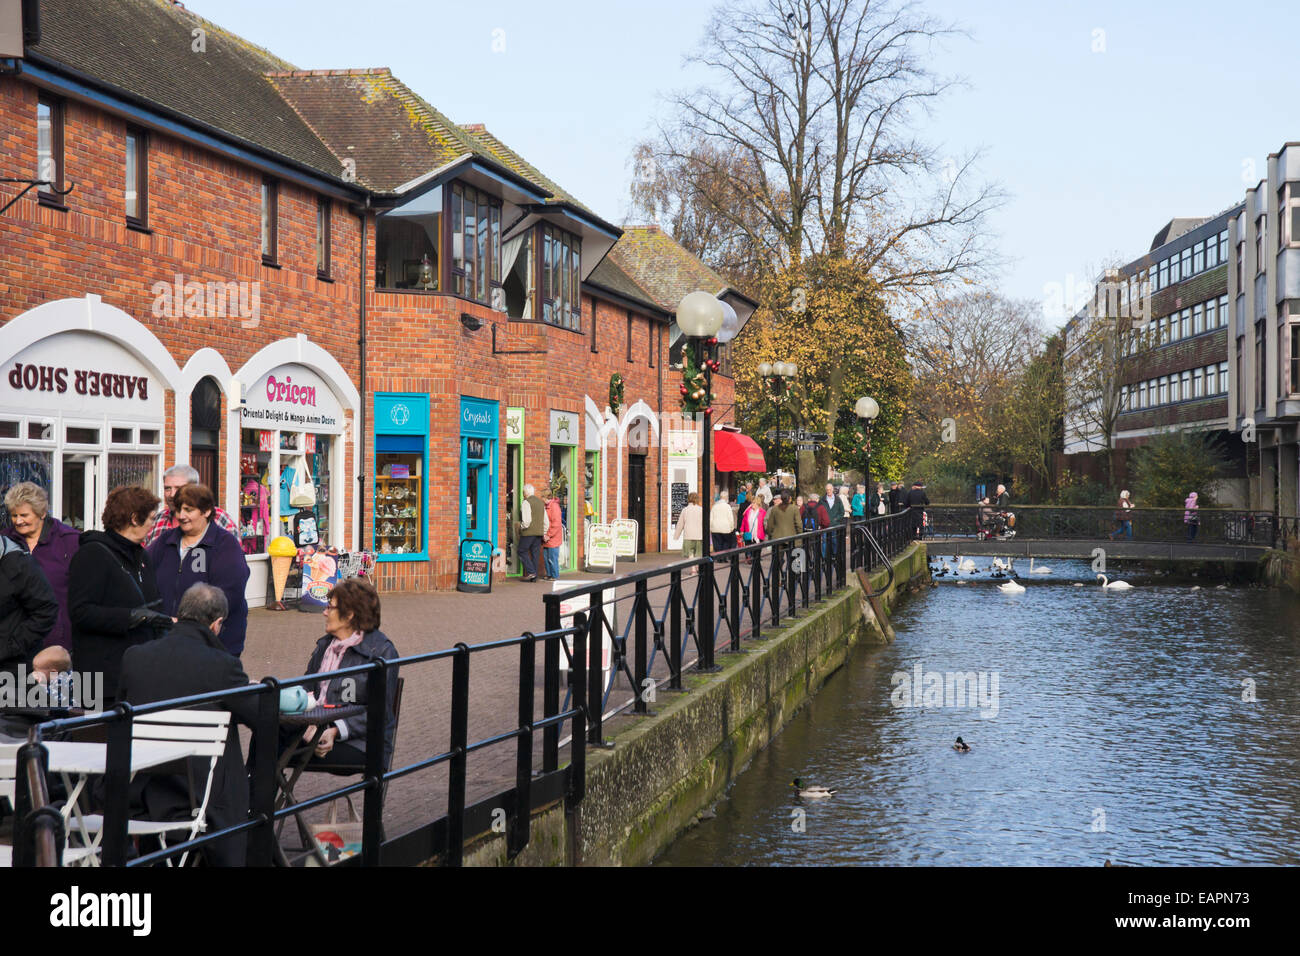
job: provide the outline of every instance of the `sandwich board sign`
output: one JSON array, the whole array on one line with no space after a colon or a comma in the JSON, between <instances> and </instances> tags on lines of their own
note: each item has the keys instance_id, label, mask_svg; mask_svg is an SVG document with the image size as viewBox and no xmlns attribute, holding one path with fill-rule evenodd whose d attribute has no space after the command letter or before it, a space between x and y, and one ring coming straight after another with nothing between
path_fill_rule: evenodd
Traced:
<instances>
[{"instance_id":1,"label":"sandwich board sign","mask_svg":"<svg viewBox=\"0 0 1300 956\"><path fill-rule=\"evenodd\" d=\"M607 523L593 523L588 527L585 554L585 565L588 570L604 569L614 571L616 558L615 533L612 525Z\"/></svg>"},{"instance_id":2,"label":"sandwich board sign","mask_svg":"<svg viewBox=\"0 0 1300 956\"><path fill-rule=\"evenodd\" d=\"M615 519L610 523L613 531L613 543L615 556L619 558L628 557L636 560L637 554L638 522L634 519Z\"/></svg>"}]
</instances>

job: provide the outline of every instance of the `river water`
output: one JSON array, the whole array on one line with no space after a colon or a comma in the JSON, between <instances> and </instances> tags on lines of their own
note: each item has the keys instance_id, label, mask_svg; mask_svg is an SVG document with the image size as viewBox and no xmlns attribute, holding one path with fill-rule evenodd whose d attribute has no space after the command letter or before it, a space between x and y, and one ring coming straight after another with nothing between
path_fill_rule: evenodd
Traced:
<instances>
[{"instance_id":1,"label":"river water","mask_svg":"<svg viewBox=\"0 0 1300 956\"><path fill-rule=\"evenodd\" d=\"M1001 593L987 572L943 578L896 609L894 645L860 649L737 780L710 818L687 832L656 863L662 865L930 864L947 865L1141 865L1296 864L1300 854L1300 601L1285 592L1131 573L1118 573L1136 586L1128 592L1103 591L1085 562L1051 561L1052 575L1031 575L1016 565L1028 590L1019 596ZM790 785L793 778L839 790L828 800L801 799ZM959 734L972 747L969 753L953 752ZM946 673L977 675L971 682L944 679Z\"/></svg>"}]
</instances>

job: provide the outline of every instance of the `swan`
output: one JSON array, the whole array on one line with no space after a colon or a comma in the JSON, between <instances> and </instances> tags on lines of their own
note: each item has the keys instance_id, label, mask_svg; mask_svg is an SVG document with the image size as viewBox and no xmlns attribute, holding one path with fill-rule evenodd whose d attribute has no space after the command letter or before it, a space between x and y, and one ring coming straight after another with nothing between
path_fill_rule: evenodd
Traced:
<instances>
[{"instance_id":1,"label":"swan","mask_svg":"<svg viewBox=\"0 0 1300 956\"><path fill-rule=\"evenodd\" d=\"M976 571L975 563L968 557L959 565L959 570L968 572L968 573Z\"/></svg>"},{"instance_id":2,"label":"swan","mask_svg":"<svg viewBox=\"0 0 1300 956\"><path fill-rule=\"evenodd\" d=\"M1003 562L1001 558L995 556L992 560L991 569L1006 570L1007 566L1005 562Z\"/></svg>"},{"instance_id":3,"label":"swan","mask_svg":"<svg viewBox=\"0 0 1300 956\"><path fill-rule=\"evenodd\" d=\"M823 786L803 786L799 778L795 778L792 782L791 786L797 790L800 797L811 799L829 798L834 795L837 791Z\"/></svg>"},{"instance_id":4,"label":"swan","mask_svg":"<svg viewBox=\"0 0 1300 956\"><path fill-rule=\"evenodd\" d=\"M1004 593L1013 594L1025 593L1026 589L1015 580L1011 580L998 585L999 590Z\"/></svg>"},{"instance_id":5,"label":"swan","mask_svg":"<svg viewBox=\"0 0 1300 956\"><path fill-rule=\"evenodd\" d=\"M1053 570L1048 567L1040 566L1035 569L1034 560L1031 556L1030 567L1030 573L1037 574L1051 574Z\"/></svg>"},{"instance_id":6,"label":"swan","mask_svg":"<svg viewBox=\"0 0 1300 956\"><path fill-rule=\"evenodd\" d=\"M1120 590L1132 589L1132 585L1125 581L1121 581L1109 582L1107 576L1099 573L1097 576L1102 582L1101 586L1103 589Z\"/></svg>"}]
</instances>

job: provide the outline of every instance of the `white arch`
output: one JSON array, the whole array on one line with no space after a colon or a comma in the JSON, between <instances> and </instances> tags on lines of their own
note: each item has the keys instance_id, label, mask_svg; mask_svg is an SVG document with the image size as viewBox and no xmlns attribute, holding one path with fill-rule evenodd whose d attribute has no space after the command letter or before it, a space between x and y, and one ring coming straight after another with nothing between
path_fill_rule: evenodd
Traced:
<instances>
[{"instance_id":1,"label":"white arch","mask_svg":"<svg viewBox=\"0 0 1300 956\"><path fill-rule=\"evenodd\" d=\"M238 371L235 376L242 385L246 386L280 365L294 363L303 365L319 373L329 384L342 404L356 413L361 403L360 395L350 376L337 360L324 349L308 339L305 333L299 333L295 338L281 339L266 346L253 355Z\"/></svg>"},{"instance_id":2,"label":"white arch","mask_svg":"<svg viewBox=\"0 0 1300 956\"><path fill-rule=\"evenodd\" d=\"M43 303L13 318L0 327L0 356L11 356L42 340L63 332L80 331L101 335L117 343L137 357L161 380L165 388L175 391L181 378L181 370L166 347L146 326L118 307L105 303L98 294L88 294L82 298L66 298Z\"/></svg>"},{"instance_id":3,"label":"white arch","mask_svg":"<svg viewBox=\"0 0 1300 956\"><path fill-rule=\"evenodd\" d=\"M624 487L623 464L624 455L623 451L627 444L627 433L633 422L639 418L645 418L649 420L654 439L653 444L657 447L659 443L659 426L658 417L650 406L643 400L638 400L628 406L619 425L617 459L618 479L616 493L616 517L624 517L622 492Z\"/></svg>"},{"instance_id":4,"label":"white arch","mask_svg":"<svg viewBox=\"0 0 1300 956\"><path fill-rule=\"evenodd\" d=\"M224 357L214 349L206 347L194 353L182 368L175 396L176 461L188 461L191 436L191 416L189 409L192 393L199 381L206 377L213 377L227 397L226 459L222 464L225 475L226 497L221 505L232 515L238 515L238 473L240 396L232 394L233 381L229 366Z\"/></svg>"}]
</instances>

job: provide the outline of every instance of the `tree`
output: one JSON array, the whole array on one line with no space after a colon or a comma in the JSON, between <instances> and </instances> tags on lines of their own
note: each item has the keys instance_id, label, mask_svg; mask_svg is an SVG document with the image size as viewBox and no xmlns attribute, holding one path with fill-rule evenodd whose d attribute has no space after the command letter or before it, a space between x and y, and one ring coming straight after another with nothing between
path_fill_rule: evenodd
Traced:
<instances>
[{"instance_id":1,"label":"tree","mask_svg":"<svg viewBox=\"0 0 1300 956\"><path fill-rule=\"evenodd\" d=\"M911 394L911 376L902 339L888 316L880 288L859 266L843 259L813 257L767 278L762 285L761 306L736 343L736 389L738 406L746 410L746 430L756 435L777 426L778 408L756 372L759 362L794 361L799 370L781 426L788 429L792 416L795 427L828 433L828 440L799 470L806 483L818 483L832 463L849 468L862 467L854 449L840 445L841 458L835 459L836 435L840 423L847 420L858 398L868 394L877 400L882 410L872 429L872 468L874 475L900 475L905 452L899 435L904 410Z\"/></svg>"},{"instance_id":2,"label":"tree","mask_svg":"<svg viewBox=\"0 0 1300 956\"><path fill-rule=\"evenodd\" d=\"M1050 488L1052 484L1051 466L1053 454L1061 450L1063 433L1064 383L1061 336L1053 335L1047 342L1043 350L1028 363L1016 386L1014 399L1004 410L1004 429L1012 456L1029 467L1037 476L1042 487Z\"/></svg>"},{"instance_id":3,"label":"tree","mask_svg":"<svg viewBox=\"0 0 1300 956\"><path fill-rule=\"evenodd\" d=\"M998 198L992 187L971 184L974 157L943 157L911 133L917 115L952 85L931 73L925 58L934 44L958 31L892 0L760 0L751 4L735 0L716 9L696 54L687 59L713 72L712 84L673 97L673 115L652 151L657 164L685 180L674 187L754 249L753 257L776 268L795 267L808 255L853 261L870 274L882 294L921 292L988 266L991 256L983 241L983 220Z\"/></svg>"},{"instance_id":4,"label":"tree","mask_svg":"<svg viewBox=\"0 0 1300 956\"><path fill-rule=\"evenodd\" d=\"M1129 466L1133 473L1134 496L1141 505L1149 507L1181 507L1188 492L1197 491L1200 506L1212 506L1217 485L1224 472L1225 456L1217 438L1207 431L1178 430L1159 433L1131 452Z\"/></svg>"}]
</instances>

